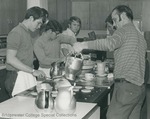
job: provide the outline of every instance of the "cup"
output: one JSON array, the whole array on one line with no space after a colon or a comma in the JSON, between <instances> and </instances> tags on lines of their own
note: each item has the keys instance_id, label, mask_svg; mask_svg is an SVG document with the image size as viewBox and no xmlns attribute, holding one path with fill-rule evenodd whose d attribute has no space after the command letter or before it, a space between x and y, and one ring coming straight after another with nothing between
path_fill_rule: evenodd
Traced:
<instances>
[{"instance_id":1,"label":"cup","mask_svg":"<svg viewBox=\"0 0 150 119\"><path fill-rule=\"evenodd\" d=\"M108 78L105 77L100 77L96 78L96 81L95 81L97 85L101 85L100 86L104 83L102 82Z\"/></svg>"},{"instance_id":2,"label":"cup","mask_svg":"<svg viewBox=\"0 0 150 119\"><path fill-rule=\"evenodd\" d=\"M100 76L105 74L105 69L106 63L104 62L97 62L97 74Z\"/></svg>"},{"instance_id":3,"label":"cup","mask_svg":"<svg viewBox=\"0 0 150 119\"><path fill-rule=\"evenodd\" d=\"M95 75L91 73L85 73L85 80L90 81L92 81L95 77Z\"/></svg>"}]
</instances>

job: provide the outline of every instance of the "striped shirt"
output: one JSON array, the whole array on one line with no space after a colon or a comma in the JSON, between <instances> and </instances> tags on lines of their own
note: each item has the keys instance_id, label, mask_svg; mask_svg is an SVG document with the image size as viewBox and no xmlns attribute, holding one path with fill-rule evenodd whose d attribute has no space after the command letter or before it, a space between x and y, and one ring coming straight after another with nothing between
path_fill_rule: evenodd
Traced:
<instances>
[{"instance_id":1,"label":"striped shirt","mask_svg":"<svg viewBox=\"0 0 150 119\"><path fill-rule=\"evenodd\" d=\"M128 81L136 85L141 85L144 83L145 67L145 56L147 48L147 45L143 35L138 31L132 23L128 23L121 28L117 29L112 36L105 39L100 39L93 41L88 42L88 48L91 49L106 51L114 51L114 59L115 63L114 74L114 78L124 78Z\"/></svg>"}]
</instances>

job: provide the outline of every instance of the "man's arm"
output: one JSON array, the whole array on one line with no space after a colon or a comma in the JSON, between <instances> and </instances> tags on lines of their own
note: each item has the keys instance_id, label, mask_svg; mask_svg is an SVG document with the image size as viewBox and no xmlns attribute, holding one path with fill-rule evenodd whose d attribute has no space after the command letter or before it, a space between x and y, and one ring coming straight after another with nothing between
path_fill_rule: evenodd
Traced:
<instances>
[{"instance_id":1,"label":"man's arm","mask_svg":"<svg viewBox=\"0 0 150 119\"><path fill-rule=\"evenodd\" d=\"M124 42L120 35L118 34L116 34L108 38L104 39L97 39L93 41L82 42L74 43L74 46L73 47L76 52L80 52L84 49L91 49L103 51L113 51L118 48L121 47L122 43Z\"/></svg>"},{"instance_id":2,"label":"man's arm","mask_svg":"<svg viewBox=\"0 0 150 119\"><path fill-rule=\"evenodd\" d=\"M57 39L63 44L64 43L65 44L69 44L73 46L74 43L77 42L76 38L74 38L74 37L62 34L58 35Z\"/></svg>"},{"instance_id":3,"label":"man's arm","mask_svg":"<svg viewBox=\"0 0 150 119\"><path fill-rule=\"evenodd\" d=\"M18 50L7 49L7 58L6 59L8 64L9 64L17 69L22 70L20 71L24 71L30 73L31 73L35 76L39 76L37 77L41 76L45 77L45 73L41 71L35 70L35 71L30 67L24 64L16 57L17 51Z\"/></svg>"}]
</instances>

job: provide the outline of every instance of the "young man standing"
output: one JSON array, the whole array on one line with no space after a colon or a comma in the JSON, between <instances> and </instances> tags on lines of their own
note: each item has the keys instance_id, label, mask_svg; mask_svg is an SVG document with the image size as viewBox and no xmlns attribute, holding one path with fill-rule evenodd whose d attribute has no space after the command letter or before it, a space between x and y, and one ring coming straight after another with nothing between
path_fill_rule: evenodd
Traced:
<instances>
[{"instance_id":1,"label":"young man standing","mask_svg":"<svg viewBox=\"0 0 150 119\"><path fill-rule=\"evenodd\" d=\"M6 60L7 58L6 66L7 72L5 86L10 96L10 97L15 95L19 93L36 85L36 78L34 77L45 77L45 73L43 71L35 70L33 68L33 62L34 58L33 51L33 41L31 37L31 32L33 32L40 28L40 27L43 23L43 20L45 20L45 17L43 12L41 8L37 7L33 7L29 9L28 9L26 13L25 17L22 23L18 23L20 24L14 28L8 35L7 40L7 55Z\"/></svg>"}]
</instances>

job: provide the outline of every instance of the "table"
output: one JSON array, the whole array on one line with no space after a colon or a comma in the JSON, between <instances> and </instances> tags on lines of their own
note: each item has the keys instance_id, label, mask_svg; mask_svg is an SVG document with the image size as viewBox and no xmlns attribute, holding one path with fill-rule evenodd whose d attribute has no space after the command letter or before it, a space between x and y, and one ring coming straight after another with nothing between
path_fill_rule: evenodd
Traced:
<instances>
[{"instance_id":1,"label":"table","mask_svg":"<svg viewBox=\"0 0 150 119\"><path fill-rule=\"evenodd\" d=\"M0 117L4 118L21 119L49 119L47 118L56 119L100 119L100 107L98 107L96 103L89 103L77 102L76 109L76 110L73 114L67 115L59 114L55 112L55 110L52 111L54 112L44 113L46 112L41 112L37 111L34 104L35 98L19 96L17 96L1 103L0 104Z\"/></svg>"},{"instance_id":2,"label":"table","mask_svg":"<svg viewBox=\"0 0 150 119\"><path fill-rule=\"evenodd\" d=\"M82 89L83 88L88 85L89 86L94 86L94 89L90 92L92 93L89 93L85 94L81 92L81 90L78 92L76 92L75 97L78 102L79 102L96 103L97 103L97 104L100 108L101 109L100 112L101 119L103 119L103 118L106 114L107 108L110 102L110 100L113 88L113 77L109 75L108 76L108 80L105 81L107 82L101 83L85 82L77 82L77 85L82 85ZM32 97L36 97L35 92L36 94L35 87L32 88L23 92L17 95L20 95L18 96ZM45 81L46 83L50 83L52 85L51 83L53 82L50 81Z\"/></svg>"}]
</instances>

